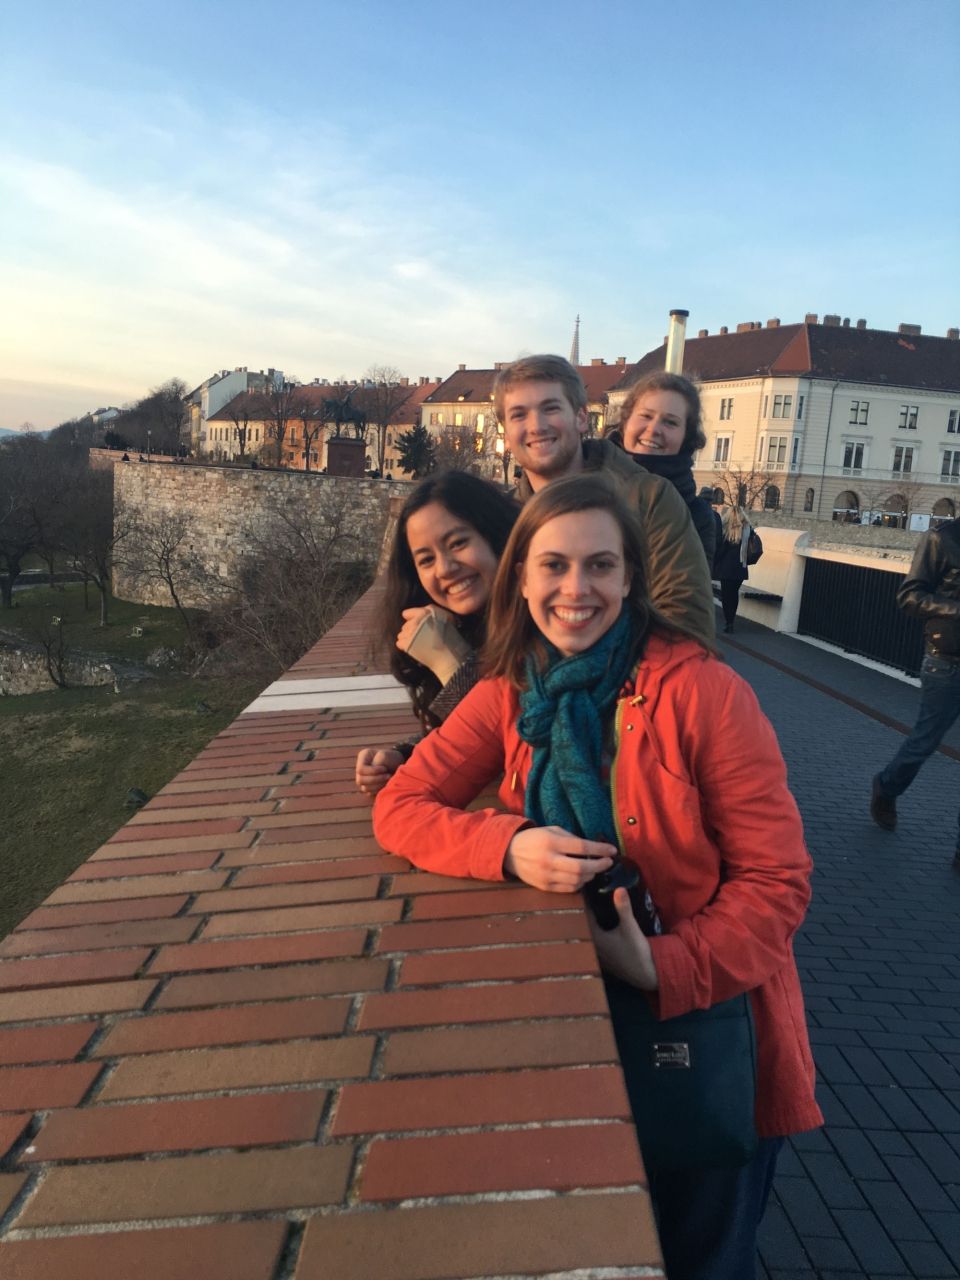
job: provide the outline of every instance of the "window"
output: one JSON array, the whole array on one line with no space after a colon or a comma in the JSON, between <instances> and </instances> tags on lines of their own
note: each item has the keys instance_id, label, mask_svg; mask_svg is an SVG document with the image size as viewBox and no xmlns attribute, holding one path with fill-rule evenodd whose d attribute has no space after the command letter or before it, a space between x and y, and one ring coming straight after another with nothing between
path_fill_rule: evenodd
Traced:
<instances>
[{"instance_id":1,"label":"window","mask_svg":"<svg viewBox=\"0 0 960 1280\"><path fill-rule=\"evenodd\" d=\"M955 408L948 411L948 422L947 429L948 433L957 433L960 426L960 409Z\"/></svg>"},{"instance_id":2,"label":"window","mask_svg":"<svg viewBox=\"0 0 960 1280\"><path fill-rule=\"evenodd\" d=\"M851 425L866 425L868 421L869 402L862 400L853 400L851 404L850 416L849 421Z\"/></svg>"},{"instance_id":3,"label":"window","mask_svg":"<svg viewBox=\"0 0 960 1280\"><path fill-rule=\"evenodd\" d=\"M788 395L776 394L774 397L773 418L790 418L792 411L792 395Z\"/></svg>"},{"instance_id":4,"label":"window","mask_svg":"<svg viewBox=\"0 0 960 1280\"><path fill-rule=\"evenodd\" d=\"M814 508L815 491L812 487L806 489L804 497L803 510L805 513L812 512Z\"/></svg>"},{"instance_id":5,"label":"window","mask_svg":"<svg viewBox=\"0 0 960 1280\"><path fill-rule=\"evenodd\" d=\"M797 467L800 439L796 435L793 439L791 453L791 467Z\"/></svg>"},{"instance_id":6,"label":"window","mask_svg":"<svg viewBox=\"0 0 960 1280\"><path fill-rule=\"evenodd\" d=\"M485 426L485 415L482 413L478 413L476 417L475 428L478 433L482 433Z\"/></svg>"},{"instance_id":7,"label":"window","mask_svg":"<svg viewBox=\"0 0 960 1280\"><path fill-rule=\"evenodd\" d=\"M714 462L714 466L721 466L727 464L729 460L731 439L731 436L718 436L715 441Z\"/></svg>"},{"instance_id":8,"label":"window","mask_svg":"<svg viewBox=\"0 0 960 1280\"><path fill-rule=\"evenodd\" d=\"M941 479L954 483L960 483L960 450L945 450L942 458L941 475Z\"/></svg>"},{"instance_id":9,"label":"window","mask_svg":"<svg viewBox=\"0 0 960 1280\"><path fill-rule=\"evenodd\" d=\"M780 489L775 485L768 485L765 491L764 498L764 510L778 510L780 503Z\"/></svg>"},{"instance_id":10,"label":"window","mask_svg":"<svg viewBox=\"0 0 960 1280\"><path fill-rule=\"evenodd\" d=\"M909 446L895 446L892 470L896 473L906 474L912 471L914 448Z\"/></svg>"},{"instance_id":11,"label":"window","mask_svg":"<svg viewBox=\"0 0 960 1280\"><path fill-rule=\"evenodd\" d=\"M763 413L762 415L765 419L768 415L769 396L765 394L763 402Z\"/></svg>"},{"instance_id":12,"label":"window","mask_svg":"<svg viewBox=\"0 0 960 1280\"><path fill-rule=\"evenodd\" d=\"M463 425L463 416L462 412L454 412L454 426L458 427Z\"/></svg>"},{"instance_id":13,"label":"window","mask_svg":"<svg viewBox=\"0 0 960 1280\"><path fill-rule=\"evenodd\" d=\"M844 449L843 467L844 473L859 472L863 465L865 446L862 442L850 442L845 444Z\"/></svg>"},{"instance_id":14,"label":"window","mask_svg":"<svg viewBox=\"0 0 960 1280\"><path fill-rule=\"evenodd\" d=\"M767 459L767 464L775 466L781 466L786 462L787 436L771 436L768 438Z\"/></svg>"},{"instance_id":15,"label":"window","mask_svg":"<svg viewBox=\"0 0 960 1280\"><path fill-rule=\"evenodd\" d=\"M847 490L841 492L838 496L835 503L832 516L833 520L842 523L860 523L860 504L858 495L852 491Z\"/></svg>"},{"instance_id":16,"label":"window","mask_svg":"<svg viewBox=\"0 0 960 1280\"><path fill-rule=\"evenodd\" d=\"M899 428L917 430L918 412L918 406L915 405L903 404L900 409Z\"/></svg>"},{"instance_id":17,"label":"window","mask_svg":"<svg viewBox=\"0 0 960 1280\"><path fill-rule=\"evenodd\" d=\"M798 421L802 420L804 401L804 395L799 395L798 400L796 417Z\"/></svg>"},{"instance_id":18,"label":"window","mask_svg":"<svg viewBox=\"0 0 960 1280\"><path fill-rule=\"evenodd\" d=\"M722 398L720 404L720 420L728 420L732 418L732 412L733 398Z\"/></svg>"},{"instance_id":19,"label":"window","mask_svg":"<svg viewBox=\"0 0 960 1280\"><path fill-rule=\"evenodd\" d=\"M429 425L434 426L443 425L444 421L444 416L442 411L435 411L430 413L429 418Z\"/></svg>"}]
</instances>

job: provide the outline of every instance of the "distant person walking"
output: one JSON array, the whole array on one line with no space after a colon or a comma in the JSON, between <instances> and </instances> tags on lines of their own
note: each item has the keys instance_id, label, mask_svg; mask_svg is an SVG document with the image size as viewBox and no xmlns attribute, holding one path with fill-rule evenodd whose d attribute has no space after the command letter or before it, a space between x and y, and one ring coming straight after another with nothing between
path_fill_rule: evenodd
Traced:
<instances>
[{"instance_id":1,"label":"distant person walking","mask_svg":"<svg viewBox=\"0 0 960 1280\"><path fill-rule=\"evenodd\" d=\"M897 606L924 621L925 650L921 670L921 691L918 717L913 729L889 764L873 778L870 811L873 821L884 830L894 831L897 823L896 798L910 786L925 761L934 752L960 713L960 519L954 519L921 536L908 574L897 593ZM954 869L960 872L960 832L958 828L953 863Z\"/></svg>"},{"instance_id":2,"label":"distant person walking","mask_svg":"<svg viewBox=\"0 0 960 1280\"><path fill-rule=\"evenodd\" d=\"M750 524L746 513L741 506L725 505L720 512L721 532L712 575L719 580L721 606L724 618L724 632L732 634L738 609L740 588L748 576L748 565L757 561L762 553L762 543Z\"/></svg>"}]
</instances>

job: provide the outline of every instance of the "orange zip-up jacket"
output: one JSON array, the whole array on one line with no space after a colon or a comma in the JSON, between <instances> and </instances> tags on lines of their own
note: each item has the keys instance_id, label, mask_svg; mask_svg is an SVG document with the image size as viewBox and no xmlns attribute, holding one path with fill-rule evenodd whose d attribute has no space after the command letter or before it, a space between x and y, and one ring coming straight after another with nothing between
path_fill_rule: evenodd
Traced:
<instances>
[{"instance_id":1,"label":"orange zip-up jacket","mask_svg":"<svg viewBox=\"0 0 960 1280\"><path fill-rule=\"evenodd\" d=\"M792 940L809 904L810 859L775 734L747 683L692 641L654 636L617 705L611 782L615 817L622 850L638 863L661 916L665 933L650 940L660 988L651 1000L660 1018L672 1017L750 991L756 1025L758 1052L757 1128L761 1136L785 1135L819 1126L823 1119L814 1097L814 1070ZM440 727L429 734L376 798L373 829L380 845L425 870L445 875L502 880L504 855L514 834L526 824L522 801L533 752L517 735L518 694L500 679L480 682ZM499 795L505 811L462 809L502 773Z\"/></svg>"}]
</instances>

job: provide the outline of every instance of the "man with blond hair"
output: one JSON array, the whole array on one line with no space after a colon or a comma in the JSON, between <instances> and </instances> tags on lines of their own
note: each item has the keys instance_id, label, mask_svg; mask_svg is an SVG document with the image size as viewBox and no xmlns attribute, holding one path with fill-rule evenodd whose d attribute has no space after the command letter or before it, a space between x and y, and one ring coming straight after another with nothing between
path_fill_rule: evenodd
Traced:
<instances>
[{"instance_id":1,"label":"man with blond hair","mask_svg":"<svg viewBox=\"0 0 960 1280\"><path fill-rule=\"evenodd\" d=\"M523 474L515 492L522 503L554 479L584 471L605 470L620 484L642 525L647 551L647 583L651 601L663 617L709 644L715 638L715 611L708 565L686 504L671 483L647 471L610 441L585 439L588 423L586 390L576 367L557 355L535 355L519 359L499 371L494 386L494 407L504 431L506 445Z\"/></svg>"}]
</instances>

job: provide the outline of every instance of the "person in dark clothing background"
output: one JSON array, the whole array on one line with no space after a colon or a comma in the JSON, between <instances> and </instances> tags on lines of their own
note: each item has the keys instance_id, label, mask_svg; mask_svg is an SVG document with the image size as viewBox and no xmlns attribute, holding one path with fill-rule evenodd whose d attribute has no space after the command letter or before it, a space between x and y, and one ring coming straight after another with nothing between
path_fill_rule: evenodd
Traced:
<instances>
[{"instance_id":1,"label":"person in dark clothing background","mask_svg":"<svg viewBox=\"0 0 960 1280\"><path fill-rule=\"evenodd\" d=\"M748 577L748 558L750 541L753 531L746 513L741 506L724 505L720 513L720 538L716 555L713 564L713 576L720 581L720 598L724 621L724 632L733 633L739 602L739 594L742 584Z\"/></svg>"},{"instance_id":2,"label":"person in dark clothing background","mask_svg":"<svg viewBox=\"0 0 960 1280\"><path fill-rule=\"evenodd\" d=\"M924 656L921 669L921 694L917 720L912 731L888 765L873 778L870 805L871 818L884 830L893 831L897 823L896 798L910 786L920 769L960 715L960 519L955 519L922 536L915 552L911 567L899 590L896 604L906 612L924 621ZM960 873L960 814L953 861L953 868Z\"/></svg>"},{"instance_id":3,"label":"person in dark clothing background","mask_svg":"<svg viewBox=\"0 0 960 1280\"><path fill-rule=\"evenodd\" d=\"M690 380L678 374L656 371L640 379L630 390L621 408L619 423L604 435L620 446L642 467L672 484L687 504L694 526L702 544L708 565L712 567L717 547L716 521L710 504L697 494L692 468L694 452L705 447L706 439L702 425L702 407L698 390Z\"/></svg>"}]
</instances>

